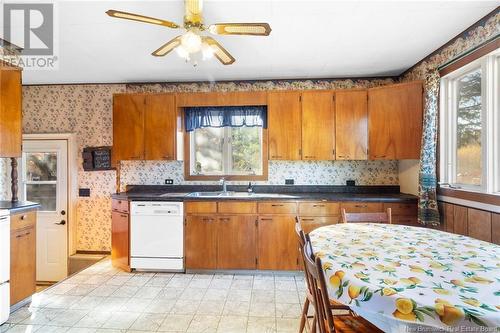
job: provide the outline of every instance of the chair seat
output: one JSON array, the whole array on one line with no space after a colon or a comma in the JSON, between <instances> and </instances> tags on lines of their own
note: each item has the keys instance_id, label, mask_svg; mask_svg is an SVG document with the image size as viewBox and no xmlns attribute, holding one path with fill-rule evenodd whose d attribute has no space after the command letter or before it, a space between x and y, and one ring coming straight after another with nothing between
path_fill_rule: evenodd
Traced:
<instances>
[{"instance_id":1,"label":"chair seat","mask_svg":"<svg viewBox=\"0 0 500 333\"><path fill-rule=\"evenodd\" d=\"M336 333L378 333L378 332L382 333L384 332L363 318L359 316L354 317L352 316L342 315L340 316L334 316L334 325Z\"/></svg>"}]
</instances>

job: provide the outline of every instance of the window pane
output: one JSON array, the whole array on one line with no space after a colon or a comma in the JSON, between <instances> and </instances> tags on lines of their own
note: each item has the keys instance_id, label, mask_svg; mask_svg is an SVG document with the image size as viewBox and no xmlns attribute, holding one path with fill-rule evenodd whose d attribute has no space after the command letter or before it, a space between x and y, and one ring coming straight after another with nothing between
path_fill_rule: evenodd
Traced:
<instances>
[{"instance_id":1,"label":"window pane","mask_svg":"<svg viewBox=\"0 0 500 333\"><path fill-rule=\"evenodd\" d=\"M26 180L31 181L50 181L57 180L57 153L26 153Z\"/></svg>"},{"instance_id":2,"label":"window pane","mask_svg":"<svg viewBox=\"0 0 500 333\"><path fill-rule=\"evenodd\" d=\"M56 211L56 184L26 184L26 200L36 202L41 205L41 211Z\"/></svg>"},{"instance_id":3,"label":"window pane","mask_svg":"<svg viewBox=\"0 0 500 333\"><path fill-rule=\"evenodd\" d=\"M478 69L457 79L457 150L456 154L457 158L457 183L471 185L481 185L482 181L482 163L481 134L482 130L481 107L481 70Z\"/></svg>"},{"instance_id":4,"label":"window pane","mask_svg":"<svg viewBox=\"0 0 500 333\"><path fill-rule=\"evenodd\" d=\"M262 174L261 128L257 127L240 127L231 129L232 164L233 172L238 173Z\"/></svg>"},{"instance_id":5,"label":"window pane","mask_svg":"<svg viewBox=\"0 0 500 333\"><path fill-rule=\"evenodd\" d=\"M203 128L194 130L194 168L192 171L193 174L199 174L222 173L223 167L222 155L223 149L223 135L224 131L223 128Z\"/></svg>"}]
</instances>

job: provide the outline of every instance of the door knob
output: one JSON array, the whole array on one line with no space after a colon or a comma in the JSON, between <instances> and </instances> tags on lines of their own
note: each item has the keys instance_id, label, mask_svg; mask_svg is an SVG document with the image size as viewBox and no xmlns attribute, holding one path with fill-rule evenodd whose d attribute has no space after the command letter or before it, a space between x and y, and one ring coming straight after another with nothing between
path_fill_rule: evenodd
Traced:
<instances>
[{"instance_id":1,"label":"door knob","mask_svg":"<svg viewBox=\"0 0 500 333\"><path fill-rule=\"evenodd\" d=\"M59 225L65 225L66 223L66 221L64 220L60 220L62 221L58 223L54 223L54 224Z\"/></svg>"},{"instance_id":2,"label":"door knob","mask_svg":"<svg viewBox=\"0 0 500 333\"><path fill-rule=\"evenodd\" d=\"M65 210L63 210L59 213L64 216L66 214Z\"/></svg>"}]
</instances>

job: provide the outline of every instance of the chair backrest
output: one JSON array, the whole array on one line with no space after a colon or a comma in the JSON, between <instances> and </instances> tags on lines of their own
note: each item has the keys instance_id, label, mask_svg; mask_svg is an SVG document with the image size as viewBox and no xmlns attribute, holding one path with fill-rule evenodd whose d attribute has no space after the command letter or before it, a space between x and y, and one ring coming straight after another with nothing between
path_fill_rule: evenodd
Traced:
<instances>
[{"instance_id":1,"label":"chair backrest","mask_svg":"<svg viewBox=\"0 0 500 333\"><path fill-rule=\"evenodd\" d=\"M322 267L321 259L318 257L315 258L313 252L311 244L308 239L302 250L306 269L311 280L312 292L315 302L315 309L318 319L319 332L331 333L335 332L333 317L330 308L330 302L327 289L326 282Z\"/></svg>"},{"instance_id":2,"label":"chair backrest","mask_svg":"<svg viewBox=\"0 0 500 333\"><path fill-rule=\"evenodd\" d=\"M300 218L297 216L295 220L296 220L295 225L295 231L297 235L299 243L299 250L304 246L306 241L304 232L301 225Z\"/></svg>"},{"instance_id":3,"label":"chair backrest","mask_svg":"<svg viewBox=\"0 0 500 333\"><path fill-rule=\"evenodd\" d=\"M388 208L386 212L370 213L348 213L342 208L342 222L345 223L362 222L381 223L385 223L392 224L392 219L391 208Z\"/></svg>"}]
</instances>

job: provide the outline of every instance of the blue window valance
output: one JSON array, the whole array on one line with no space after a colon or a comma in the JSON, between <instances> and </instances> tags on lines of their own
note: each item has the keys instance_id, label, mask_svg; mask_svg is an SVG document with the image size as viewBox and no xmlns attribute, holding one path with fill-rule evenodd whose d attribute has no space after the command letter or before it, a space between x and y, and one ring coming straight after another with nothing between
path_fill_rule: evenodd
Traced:
<instances>
[{"instance_id":1,"label":"blue window valance","mask_svg":"<svg viewBox=\"0 0 500 333\"><path fill-rule=\"evenodd\" d=\"M184 109L185 115L185 129L189 132L198 128L213 127L217 128L224 127L258 127L267 128L267 106L224 106L222 107L187 107Z\"/></svg>"}]
</instances>

